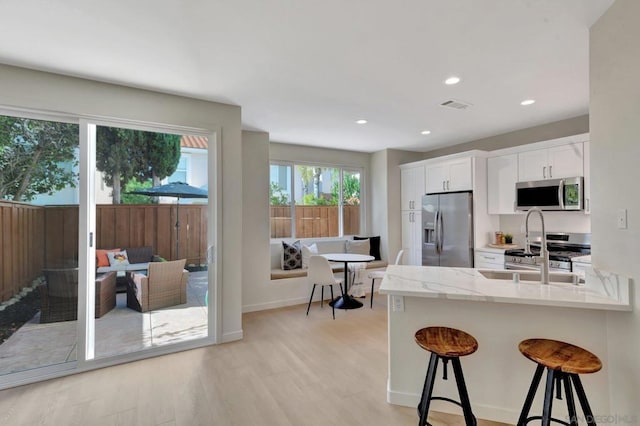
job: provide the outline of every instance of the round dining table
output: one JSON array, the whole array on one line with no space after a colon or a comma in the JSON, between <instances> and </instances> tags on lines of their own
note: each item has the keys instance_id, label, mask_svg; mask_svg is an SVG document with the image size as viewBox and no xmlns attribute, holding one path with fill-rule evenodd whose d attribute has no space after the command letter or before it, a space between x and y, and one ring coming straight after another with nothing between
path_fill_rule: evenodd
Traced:
<instances>
[{"instance_id":1,"label":"round dining table","mask_svg":"<svg viewBox=\"0 0 640 426\"><path fill-rule=\"evenodd\" d=\"M348 276L349 278L348 263L369 262L375 260L374 256L351 253L328 253L326 254L320 254L328 260L334 262L342 262L344 265L344 283L342 295L331 302L330 305L338 309L356 309L362 307L362 303L348 295L349 282Z\"/></svg>"}]
</instances>

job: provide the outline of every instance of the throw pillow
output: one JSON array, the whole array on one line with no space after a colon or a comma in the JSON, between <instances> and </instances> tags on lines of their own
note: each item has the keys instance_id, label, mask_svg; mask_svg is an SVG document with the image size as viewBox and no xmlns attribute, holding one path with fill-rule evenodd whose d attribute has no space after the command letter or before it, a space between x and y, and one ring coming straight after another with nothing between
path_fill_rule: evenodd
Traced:
<instances>
[{"instance_id":1,"label":"throw pillow","mask_svg":"<svg viewBox=\"0 0 640 426\"><path fill-rule=\"evenodd\" d=\"M309 246L303 245L302 246L302 268L304 269L308 269L309 261L311 256L313 255L317 255L318 254L318 250L317 245L314 243Z\"/></svg>"},{"instance_id":2,"label":"throw pillow","mask_svg":"<svg viewBox=\"0 0 640 426\"><path fill-rule=\"evenodd\" d=\"M124 267L129 264L128 258L126 250L115 252L108 252L107 255L109 259L110 266L115 267Z\"/></svg>"},{"instance_id":3,"label":"throw pillow","mask_svg":"<svg viewBox=\"0 0 640 426\"><path fill-rule=\"evenodd\" d=\"M121 250L120 248L116 248L114 249L110 249L106 250L100 249L96 249L96 267L109 267L110 265L109 259L107 255L108 252L117 252Z\"/></svg>"},{"instance_id":4,"label":"throw pillow","mask_svg":"<svg viewBox=\"0 0 640 426\"><path fill-rule=\"evenodd\" d=\"M374 256L375 260L381 260L381 254L380 250L381 238L380 236L368 237L366 237L354 236L354 240L362 240L369 239L370 241L370 256Z\"/></svg>"},{"instance_id":5,"label":"throw pillow","mask_svg":"<svg viewBox=\"0 0 640 426\"><path fill-rule=\"evenodd\" d=\"M281 268L284 270L290 270L302 268L301 242L298 240L290 244L282 240L283 249L281 263Z\"/></svg>"},{"instance_id":6,"label":"throw pillow","mask_svg":"<svg viewBox=\"0 0 640 426\"><path fill-rule=\"evenodd\" d=\"M349 253L368 255L370 255L370 242L368 238L364 240L346 240L346 252Z\"/></svg>"}]
</instances>

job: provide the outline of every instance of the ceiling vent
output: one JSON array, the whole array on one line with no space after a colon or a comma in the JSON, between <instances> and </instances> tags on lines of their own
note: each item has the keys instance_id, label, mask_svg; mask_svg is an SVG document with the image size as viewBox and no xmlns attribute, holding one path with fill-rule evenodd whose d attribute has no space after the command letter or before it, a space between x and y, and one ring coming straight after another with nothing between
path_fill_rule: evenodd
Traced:
<instances>
[{"instance_id":1,"label":"ceiling vent","mask_svg":"<svg viewBox=\"0 0 640 426\"><path fill-rule=\"evenodd\" d=\"M440 104L441 106L454 109L463 110L468 108L472 106L472 104L463 101L450 99Z\"/></svg>"}]
</instances>

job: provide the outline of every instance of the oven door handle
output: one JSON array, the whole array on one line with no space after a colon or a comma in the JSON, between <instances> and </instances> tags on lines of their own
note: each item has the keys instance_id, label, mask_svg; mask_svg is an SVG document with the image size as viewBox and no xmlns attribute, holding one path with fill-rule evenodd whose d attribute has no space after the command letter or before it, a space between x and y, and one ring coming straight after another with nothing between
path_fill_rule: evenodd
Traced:
<instances>
[{"instance_id":1,"label":"oven door handle","mask_svg":"<svg viewBox=\"0 0 640 426\"><path fill-rule=\"evenodd\" d=\"M507 262L506 264L505 262L505 269L508 270L519 270L536 271L540 271L540 268L536 266L518 264L516 263L511 263Z\"/></svg>"}]
</instances>

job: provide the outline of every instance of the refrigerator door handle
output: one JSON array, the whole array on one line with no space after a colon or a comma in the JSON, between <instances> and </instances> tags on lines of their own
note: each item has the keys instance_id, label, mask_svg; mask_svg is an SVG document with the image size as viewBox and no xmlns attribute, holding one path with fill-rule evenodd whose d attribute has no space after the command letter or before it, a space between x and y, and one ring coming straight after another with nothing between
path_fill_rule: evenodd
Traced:
<instances>
[{"instance_id":1,"label":"refrigerator door handle","mask_svg":"<svg viewBox=\"0 0 640 426\"><path fill-rule=\"evenodd\" d=\"M443 251L444 231L443 233L443 216L442 212L439 212L439 220L438 225L440 230L439 231L439 253L441 254Z\"/></svg>"},{"instance_id":2,"label":"refrigerator door handle","mask_svg":"<svg viewBox=\"0 0 640 426\"><path fill-rule=\"evenodd\" d=\"M439 214L440 214L439 210L435 210L434 227L434 244L435 252L439 254L439 230Z\"/></svg>"}]
</instances>

